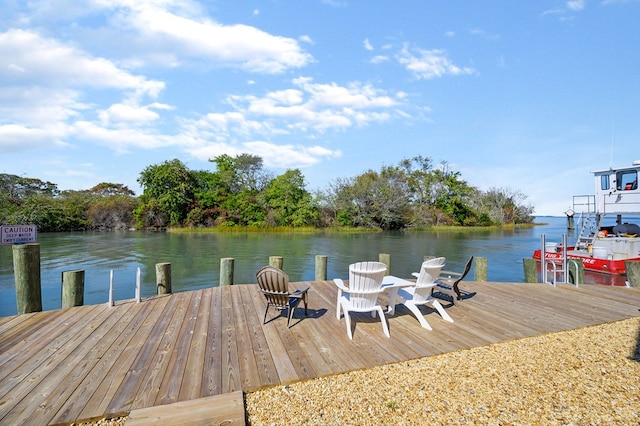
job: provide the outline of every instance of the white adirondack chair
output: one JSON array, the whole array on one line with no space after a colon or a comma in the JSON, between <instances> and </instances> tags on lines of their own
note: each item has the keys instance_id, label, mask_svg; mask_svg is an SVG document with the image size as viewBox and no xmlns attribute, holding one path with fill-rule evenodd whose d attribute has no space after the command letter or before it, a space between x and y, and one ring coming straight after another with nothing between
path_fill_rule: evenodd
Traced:
<instances>
[{"instance_id":1,"label":"white adirondack chair","mask_svg":"<svg viewBox=\"0 0 640 426\"><path fill-rule=\"evenodd\" d=\"M398 296L403 304L415 315L422 327L432 331L432 328L424 317L419 308L420 305L431 304L446 322L453 322L453 320L448 314L438 300L432 296L433 289L438 285L436 281L445 262L445 257L439 257L422 262L420 273L413 273L417 278L415 286L399 289Z\"/></svg>"},{"instance_id":2,"label":"white adirondack chair","mask_svg":"<svg viewBox=\"0 0 640 426\"><path fill-rule=\"evenodd\" d=\"M385 336L390 337L383 310L377 300L379 294L383 292L382 283L383 278L386 274L387 268L384 263L370 261L372 262L357 262L349 266L349 284L347 288L342 279L336 278L334 281L338 288L338 293L336 311L336 317L340 320L341 309L344 313L345 321L349 338L352 339L352 334L350 317L349 312L371 312L372 316L375 317L376 311L379 314Z\"/></svg>"}]
</instances>

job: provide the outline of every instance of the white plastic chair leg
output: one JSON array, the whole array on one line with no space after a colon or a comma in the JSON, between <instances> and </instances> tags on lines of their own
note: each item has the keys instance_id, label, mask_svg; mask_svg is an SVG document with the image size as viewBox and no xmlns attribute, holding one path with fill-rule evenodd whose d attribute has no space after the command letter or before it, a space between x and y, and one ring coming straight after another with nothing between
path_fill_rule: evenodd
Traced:
<instances>
[{"instance_id":1,"label":"white plastic chair leg","mask_svg":"<svg viewBox=\"0 0 640 426\"><path fill-rule=\"evenodd\" d=\"M377 310L379 312L379 316L381 321L384 333L387 338L390 338L390 334L388 328L382 307L378 305Z\"/></svg>"},{"instance_id":2,"label":"white plastic chair leg","mask_svg":"<svg viewBox=\"0 0 640 426\"><path fill-rule=\"evenodd\" d=\"M406 301L404 304L414 315L418 320L422 327L429 330L432 330L432 328L428 323L419 309L417 305L410 301Z\"/></svg>"},{"instance_id":3,"label":"white plastic chair leg","mask_svg":"<svg viewBox=\"0 0 640 426\"><path fill-rule=\"evenodd\" d=\"M437 311L442 317L445 321L450 322L454 322L453 320L445 310L438 300L434 299L430 301L430 302Z\"/></svg>"},{"instance_id":4,"label":"white plastic chair leg","mask_svg":"<svg viewBox=\"0 0 640 426\"><path fill-rule=\"evenodd\" d=\"M342 290L340 289L338 289L337 303L336 310L336 318L339 319L340 319L341 310L341 306Z\"/></svg>"}]
</instances>

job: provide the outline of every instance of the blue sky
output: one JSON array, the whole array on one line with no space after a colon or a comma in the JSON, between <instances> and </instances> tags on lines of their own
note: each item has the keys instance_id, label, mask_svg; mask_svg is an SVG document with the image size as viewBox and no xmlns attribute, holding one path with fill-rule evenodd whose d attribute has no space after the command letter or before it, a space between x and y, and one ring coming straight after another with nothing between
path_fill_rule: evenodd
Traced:
<instances>
[{"instance_id":1,"label":"blue sky","mask_svg":"<svg viewBox=\"0 0 640 426\"><path fill-rule=\"evenodd\" d=\"M248 153L263 157L265 167L276 175L298 167L307 180L308 190L325 189L337 178L352 177L420 154L461 173L461 178L479 189L503 188L524 193L539 215L561 215L571 204L572 195L594 193L591 171L640 161L640 0L498 1L263 0L259 1L125 0L0 0L0 172L52 181L61 189L88 189L101 182L123 183L140 194L136 180L144 167L177 158L193 170L215 169L209 159L218 155Z\"/></svg>"}]
</instances>

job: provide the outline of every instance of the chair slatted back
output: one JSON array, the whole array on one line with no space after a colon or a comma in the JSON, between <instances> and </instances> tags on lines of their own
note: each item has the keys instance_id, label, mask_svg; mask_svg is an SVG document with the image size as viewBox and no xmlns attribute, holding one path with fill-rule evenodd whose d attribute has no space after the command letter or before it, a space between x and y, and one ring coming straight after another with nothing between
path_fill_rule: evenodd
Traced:
<instances>
[{"instance_id":1,"label":"chair slatted back","mask_svg":"<svg viewBox=\"0 0 640 426\"><path fill-rule=\"evenodd\" d=\"M441 269L444 267L446 258L442 257L438 257L423 262L417 279L414 294L414 300L418 302L427 300L431 295L433 287L437 285L436 280L440 274Z\"/></svg>"},{"instance_id":2,"label":"chair slatted back","mask_svg":"<svg viewBox=\"0 0 640 426\"><path fill-rule=\"evenodd\" d=\"M352 306L357 309L366 309L375 306L378 296L382 291L382 282L387 270L386 264L380 262L367 261L369 262L357 262L349 266L349 295Z\"/></svg>"},{"instance_id":3,"label":"chair slatted back","mask_svg":"<svg viewBox=\"0 0 640 426\"><path fill-rule=\"evenodd\" d=\"M271 266L265 266L258 271L256 275L261 292L263 293L269 304L279 309L285 309L288 307L289 299L288 285L289 281L288 275L278 268Z\"/></svg>"}]
</instances>

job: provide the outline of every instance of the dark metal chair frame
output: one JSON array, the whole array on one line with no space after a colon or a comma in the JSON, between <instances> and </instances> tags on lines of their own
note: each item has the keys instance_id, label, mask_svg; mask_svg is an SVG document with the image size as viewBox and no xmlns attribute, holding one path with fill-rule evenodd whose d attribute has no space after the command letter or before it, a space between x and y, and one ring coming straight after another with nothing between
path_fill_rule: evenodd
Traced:
<instances>
[{"instance_id":1,"label":"dark metal chair frame","mask_svg":"<svg viewBox=\"0 0 640 426\"><path fill-rule=\"evenodd\" d=\"M459 288L459 284L468 274L471 268L475 256L471 256L468 260L466 264L462 273L453 272L449 271L441 271L440 276L437 280L438 286L446 290L452 290L455 292L457 300L462 300L462 293ZM454 301L453 295L451 300Z\"/></svg>"}]
</instances>

